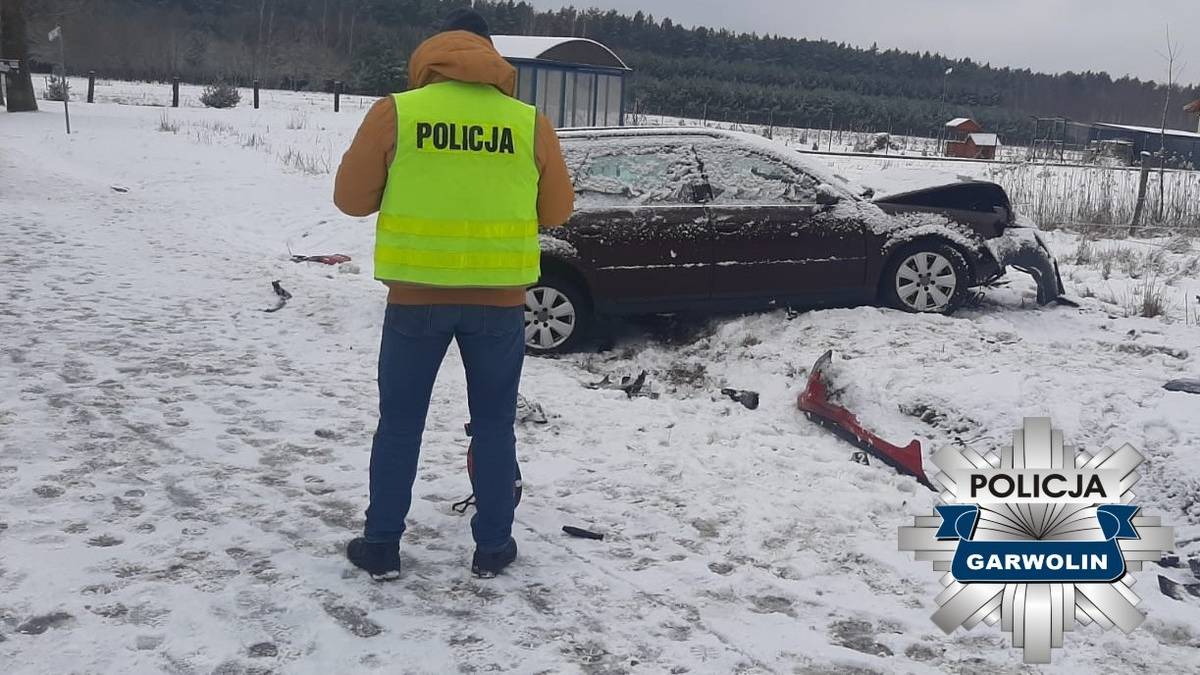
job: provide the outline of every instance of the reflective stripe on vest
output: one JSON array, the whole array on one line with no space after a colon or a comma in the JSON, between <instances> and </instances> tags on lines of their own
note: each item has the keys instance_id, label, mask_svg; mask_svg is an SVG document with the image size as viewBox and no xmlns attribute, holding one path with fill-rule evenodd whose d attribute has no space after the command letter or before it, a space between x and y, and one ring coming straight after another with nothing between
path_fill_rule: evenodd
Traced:
<instances>
[{"instance_id":1,"label":"reflective stripe on vest","mask_svg":"<svg viewBox=\"0 0 1200 675\"><path fill-rule=\"evenodd\" d=\"M448 287L512 287L532 284L540 275L537 212L538 171L534 154L536 110L488 85L444 81L394 96L398 122L395 159L391 164L377 222L375 257L376 279Z\"/></svg>"}]
</instances>

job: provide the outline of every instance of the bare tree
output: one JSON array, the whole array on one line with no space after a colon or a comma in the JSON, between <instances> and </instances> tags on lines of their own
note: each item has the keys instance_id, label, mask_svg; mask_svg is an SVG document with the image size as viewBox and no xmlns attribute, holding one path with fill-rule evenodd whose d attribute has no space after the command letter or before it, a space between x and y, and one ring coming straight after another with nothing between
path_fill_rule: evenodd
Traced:
<instances>
[{"instance_id":1,"label":"bare tree","mask_svg":"<svg viewBox=\"0 0 1200 675\"><path fill-rule=\"evenodd\" d=\"M1166 29L1166 53L1157 52L1167 63L1167 86L1162 113L1160 133L1159 170L1159 195L1157 216L1160 223L1164 216L1165 190L1166 132L1168 113L1173 89L1176 81L1183 69L1183 65L1175 65L1180 51L1179 45L1171 40L1169 24Z\"/></svg>"},{"instance_id":2,"label":"bare tree","mask_svg":"<svg viewBox=\"0 0 1200 675\"><path fill-rule=\"evenodd\" d=\"M7 111L14 112L37 111L36 98L32 82L26 36L26 18L22 0L0 0L0 57L20 60L20 69L15 73L6 74L8 87L7 94Z\"/></svg>"}]
</instances>

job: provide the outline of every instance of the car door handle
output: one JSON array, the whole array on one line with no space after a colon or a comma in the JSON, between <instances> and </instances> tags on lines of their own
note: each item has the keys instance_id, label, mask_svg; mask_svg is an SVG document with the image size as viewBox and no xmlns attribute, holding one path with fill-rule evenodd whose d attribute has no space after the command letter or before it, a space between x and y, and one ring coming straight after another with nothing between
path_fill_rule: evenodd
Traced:
<instances>
[{"instance_id":1,"label":"car door handle","mask_svg":"<svg viewBox=\"0 0 1200 675\"><path fill-rule=\"evenodd\" d=\"M581 225L572 228L572 231L581 236L590 237L602 235L603 229L598 225Z\"/></svg>"}]
</instances>

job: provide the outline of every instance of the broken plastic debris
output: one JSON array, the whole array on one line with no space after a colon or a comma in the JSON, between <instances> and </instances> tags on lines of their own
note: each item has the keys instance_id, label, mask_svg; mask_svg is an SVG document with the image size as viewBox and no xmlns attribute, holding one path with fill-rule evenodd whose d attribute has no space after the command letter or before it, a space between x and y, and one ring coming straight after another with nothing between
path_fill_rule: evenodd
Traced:
<instances>
[{"instance_id":1,"label":"broken plastic debris","mask_svg":"<svg viewBox=\"0 0 1200 675\"><path fill-rule=\"evenodd\" d=\"M542 407L539 403L533 402L527 399L523 395L518 395L516 411L516 418L518 423L531 422L535 424L546 424L548 420Z\"/></svg>"},{"instance_id":2,"label":"broken plastic debris","mask_svg":"<svg viewBox=\"0 0 1200 675\"><path fill-rule=\"evenodd\" d=\"M740 390L729 388L724 388L720 391L723 395L727 396L732 400L741 404L748 409L753 410L757 409L759 402L759 393L748 390Z\"/></svg>"},{"instance_id":3,"label":"broken plastic debris","mask_svg":"<svg viewBox=\"0 0 1200 675\"><path fill-rule=\"evenodd\" d=\"M291 293L289 292L281 286L280 281L276 280L272 282L273 290L279 299L277 303L274 307L265 309L262 311L269 313L276 312L283 308L292 297Z\"/></svg>"},{"instance_id":4,"label":"broken plastic debris","mask_svg":"<svg viewBox=\"0 0 1200 675\"><path fill-rule=\"evenodd\" d=\"M619 382L615 382L607 374L601 381L584 385L590 389L613 389L625 392L628 398L632 398L636 396L644 396L655 400L660 396L651 390L647 382L648 372L643 369L637 377L623 376Z\"/></svg>"},{"instance_id":5,"label":"broken plastic debris","mask_svg":"<svg viewBox=\"0 0 1200 675\"><path fill-rule=\"evenodd\" d=\"M1166 383L1163 388L1169 391L1175 391L1196 394L1200 394L1200 378L1186 378L1173 380Z\"/></svg>"},{"instance_id":6,"label":"broken plastic debris","mask_svg":"<svg viewBox=\"0 0 1200 675\"><path fill-rule=\"evenodd\" d=\"M595 540L603 540L605 535L598 533L571 526L563 526L563 532L574 537Z\"/></svg>"},{"instance_id":7,"label":"broken plastic debris","mask_svg":"<svg viewBox=\"0 0 1200 675\"><path fill-rule=\"evenodd\" d=\"M343 254L334 254L332 255L313 255L309 256L299 255L293 255L290 260L297 263L302 262L313 262L328 265L337 265L343 263L351 262L351 257Z\"/></svg>"}]
</instances>

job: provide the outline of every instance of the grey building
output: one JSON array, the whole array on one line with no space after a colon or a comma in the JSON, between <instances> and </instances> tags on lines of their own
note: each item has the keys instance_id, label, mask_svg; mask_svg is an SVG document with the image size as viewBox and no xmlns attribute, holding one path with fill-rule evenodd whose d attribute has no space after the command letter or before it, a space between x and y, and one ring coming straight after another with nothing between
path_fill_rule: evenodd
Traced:
<instances>
[{"instance_id":1,"label":"grey building","mask_svg":"<svg viewBox=\"0 0 1200 675\"><path fill-rule=\"evenodd\" d=\"M1157 153L1164 148L1164 139L1167 156L1186 161L1194 166L1200 166L1200 133L1169 129L1165 130L1165 134L1158 128L1130 125L1106 123L1096 123L1091 126L1090 142L1117 140L1131 143L1135 158L1141 152Z\"/></svg>"},{"instance_id":2,"label":"grey building","mask_svg":"<svg viewBox=\"0 0 1200 675\"><path fill-rule=\"evenodd\" d=\"M1120 158L1129 163L1135 164L1140 162L1139 153L1146 152L1156 155L1165 148L1168 166L1200 166L1200 133L1166 128L1165 135L1160 128L1134 125L1098 122L1094 123L1082 123L1063 118L1035 118L1034 156L1065 160L1067 152L1085 151L1101 152L1106 149L1121 148Z\"/></svg>"},{"instance_id":3,"label":"grey building","mask_svg":"<svg viewBox=\"0 0 1200 675\"><path fill-rule=\"evenodd\" d=\"M494 35L493 40L496 50L518 69L517 98L538 107L556 127L622 126L624 122L624 107L626 80L631 71L617 55L601 43L585 38Z\"/></svg>"}]
</instances>

